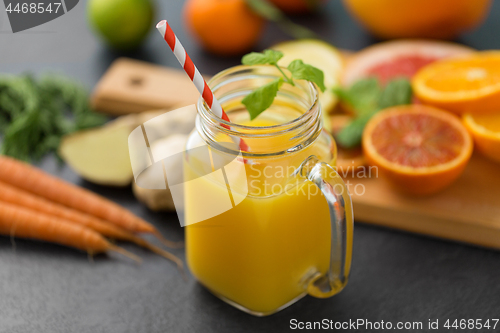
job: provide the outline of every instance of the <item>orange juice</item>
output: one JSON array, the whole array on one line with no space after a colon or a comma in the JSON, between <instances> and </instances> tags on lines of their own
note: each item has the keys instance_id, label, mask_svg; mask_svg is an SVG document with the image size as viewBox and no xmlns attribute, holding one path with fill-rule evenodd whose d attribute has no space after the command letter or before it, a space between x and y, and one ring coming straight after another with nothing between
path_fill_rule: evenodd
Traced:
<instances>
[{"instance_id":1,"label":"orange juice","mask_svg":"<svg viewBox=\"0 0 500 333\"><path fill-rule=\"evenodd\" d=\"M252 91L279 78L288 69L277 69L272 66L238 66L219 73L208 83L231 120L229 124L216 117L201 99L197 105L198 114L195 129L189 137L184 157L184 218L187 262L194 277L217 296L232 305L250 314L262 316L274 313L291 304L306 294L321 298L331 297L342 290L347 283L350 270L353 222L351 199L346 186L331 165L335 164L336 146L330 134L323 130L318 90L310 82L299 80L281 87L271 106L252 121L242 101ZM238 146L242 139L249 148L240 153Z\"/></svg>"},{"instance_id":2,"label":"orange juice","mask_svg":"<svg viewBox=\"0 0 500 333\"><path fill-rule=\"evenodd\" d=\"M229 302L255 314L263 315L272 313L304 295L307 279L316 273L324 274L330 268L331 228L329 207L323 195L313 183L304 179L291 182L293 172L306 157L313 155L327 163L334 161L334 154L325 142L319 139L300 151L272 158L257 159L245 165L249 193L242 202L232 209L202 222L190 224L196 210L195 203L190 200L195 190L187 183L185 188L186 234L187 261L193 275L212 292ZM265 140L258 141L246 140L249 147L256 149L279 146L292 140L291 136L277 137L271 136ZM198 183L196 190L211 193L211 200L226 193L227 189L225 185L208 180L201 185ZM272 110L267 110L256 120L242 124L257 127L275 125L278 120ZM186 178L194 178L197 172L196 162L191 161L185 165ZM349 263L351 255L349 242L347 257ZM241 194L231 193L235 197Z\"/></svg>"}]
</instances>

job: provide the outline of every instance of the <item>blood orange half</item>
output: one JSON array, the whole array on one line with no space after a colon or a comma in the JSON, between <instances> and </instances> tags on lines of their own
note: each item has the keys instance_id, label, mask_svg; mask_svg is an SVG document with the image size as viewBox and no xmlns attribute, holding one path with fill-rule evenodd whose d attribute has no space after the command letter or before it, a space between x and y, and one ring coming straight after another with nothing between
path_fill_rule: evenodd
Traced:
<instances>
[{"instance_id":1,"label":"blood orange half","mask_svg":"<svg viewBox=\"0 0 500 333\"><path fill-rule=\"evenodd\" d=\"M431 105L461 114L469 113L474 114L495 114L500 110L500 51L482 51L470 56L457 59L450 59L439 61L420 70L413 78L412 85L416 96L426 104Z\"/></svg>"},{"instance_id":2,"label":"blood orange half","mask_svg":"<svg viewBox=\"0 0 500 333\"><path fill-rule=\"evenodd\" d=\"M473 142L466 129L458 118L448 112L432 107L421 105L409 105L387 109L374 116L366 126L363 137L363 148L367 162L378 167L382 175L398 188L407 193L421 195L431 194L446 188L460 176L471 156L473 148Z\"/></svg>"},{"instance_id":3,"label":"blood orange half","mask_svg":"<svg viewBox=\"0 0 500 333\"><path fill-rule=\"evenodd\" d=\"M419 69L435 61L447 58L469 55L475 51L473 49L457 44L445 42L421 40L400 40L396 41L384 42L367 48L353 56L348 63L344 71L342 82L343 86L350 86L360 79L367 77L378 77L382 84L392 79L398 77L403 77L412 78Z\"/></svg>"}]
</instances>

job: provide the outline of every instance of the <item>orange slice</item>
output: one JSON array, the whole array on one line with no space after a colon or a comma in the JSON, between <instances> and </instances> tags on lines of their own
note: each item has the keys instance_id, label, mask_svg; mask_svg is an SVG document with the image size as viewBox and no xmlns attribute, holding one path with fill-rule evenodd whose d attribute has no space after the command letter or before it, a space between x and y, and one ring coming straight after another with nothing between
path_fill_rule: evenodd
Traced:
<instances>
[{"instance_id":1,"label":"orange slice","mask_svg":"<svg viewBox=\"0 0 500 333\"><path fill-rule=\"evenodd\" d=\"M473 137L477 148L481 152L486 156L495 161L500 163L500 112L495 114L487 115L474 115L468 114L464 115L463 122Z\"/></svg>"},{"instance_id":2,"label":"orange slice","mask_svg":"<svg viewBox=\"0 0 500 333\"><path fill-rule=\"evenodd\" d=\"M489 113L500 110L500 51L488 51L486 52L479 52L465 58L438 61L425 67L414 76L412 83L416 96L425 103L461 114L468 113Z\"/></svg>"},{"instance_id":3,"label":"orange slice","mask_svg":"<svg viewBox=\"0 0 500 333\"><path fill-rule=\"evenodd\" d=\"M366 126L363 136L363 149L368 163L377 166L381 175L385 176L393 185L407 193L421 195L431 194L439 191L450 185L460 176L472 154L473 143L469 134L458 118L448 112L433 107L421 105L410 105L390 108L380 112L373 117Z\"/></svg>"}]
</instances>

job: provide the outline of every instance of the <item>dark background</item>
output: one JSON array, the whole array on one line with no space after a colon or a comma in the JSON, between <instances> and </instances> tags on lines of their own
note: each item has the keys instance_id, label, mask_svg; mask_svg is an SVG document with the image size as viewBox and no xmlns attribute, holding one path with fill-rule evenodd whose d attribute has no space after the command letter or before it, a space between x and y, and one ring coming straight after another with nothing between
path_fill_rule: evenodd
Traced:
<instances>
[{"instance_id":1,"label":"dark background","mask_svg":"<svg viewBox=\"0 0 500 333\"><path fill-rule=\"evenodd\" d=\"M439 319L441 327L446 319L485 319L500 318L500 252L366 225L356 220L351 279L346 289L335 297L323 300L307 297L277 314L262 319L250 316L222 302L205 290L191 278L185 283L173 264L135 246L123 245L145 259L140 266L118 256L100 256L90 259L83 253L59 246L24 240L15 240L15 247L8 237L0 237L0 332L107 332L272 332L289 331L289 320L313 321L325 318L340 321L363 319L374 321L421 321L426 326L429 319ZM121 55L102 46L85 28L85 1L80 1L77 7L63 17L46 25L21 33L14 39L4 24L0 32L0 72L19 73L29 70L38 73L49 71L61 72L81 80L91 89L113 60ZM338 0L331 0L320 15L294 19L310 27L326 40L341 48L358 50L376 41L351 19ZM59 167L54 158L48 157L39 164L45 170L108 197L154 224L169 238L175 240L183 240L183 229L178 225L175 214L156 214L149 211L135 200L129 188L115 189L97 186L81 181L68 167ZM191 57L203 73L212 74L239 63L239 59L220 58L204 53L184 31L181 13L182 1L158 1L158 19L167 18L183 42ZM500 49L500 2L495 2L486 24L474 32L463 35L458 41L479 49ZM165 65L178 66L174 57L156 32L152 31L144 47L129 56ZM288 38L270 23L263 39L256 49L261 49ZM75 42L75 47L49 48L43 40ZM183 250L174 250L176 254L184 259ZM44 52L55 57L42 57ZM24 39L31 42L15 42Z\"/></svg>"}]
</instances>

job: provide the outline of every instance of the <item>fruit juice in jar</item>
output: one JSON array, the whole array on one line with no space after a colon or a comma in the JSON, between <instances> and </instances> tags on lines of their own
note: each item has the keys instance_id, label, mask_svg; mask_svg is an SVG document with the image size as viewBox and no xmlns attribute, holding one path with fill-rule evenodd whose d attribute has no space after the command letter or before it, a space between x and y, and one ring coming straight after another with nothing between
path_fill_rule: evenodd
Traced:
<instances>
[{"instance_id":1,"label":"fruit juice in jar","mask_svg":"<svg viewBox=\"0 0 500 333\"><path fill-rule=\"evenodd\" d=\"M309 160L314 159L314 165L331 167L325 163L334 164L336 153L335 145L331 136L322 130L319 106L314 102L310 112L287 98L277 98L272 106L251 122L248 113L239 102L222 104L232 121L235 133L239 130L252 155L237 159L245 169L246 192L228 186L227 182L202 177L210 163L189 155L190 148L197 147L202 140L208 142L211 151L216 150L214 142L230 141L229 136L219 133L208 139L201 137L215 128L219 128L217 123L204 124L208 119L201 116L188 142L184 164L185 179L198 179L195 186L188 181L184 182L185 196L186 251L188 265L195 278L217 296L240 309L255 315L268 315L280 310L308 293L318 297L329 297L341 290L347 281L346 277L336 284L335 291L327 294L320 291L311 292L309 286L313 277L327 276L336 257L343 257L341 275L347 277L350 269L352 241L352 210L349 194L335 204L327 199L319 186L329 185L330 189L340 178L314 182L308 179L319 178L320 169L315 168L302 172ZM202 192L207 201L215 203L227 197L229 191L234 208L199 222L200 206L196 199ZM343 238L345 242L337 252L338 239L332 240L337 228L332 228L331 212L340 206L345 208L344 218L347 222ZM314 173L318 173L313 177L299 176Z\"/></svg>"}]
</instances>

